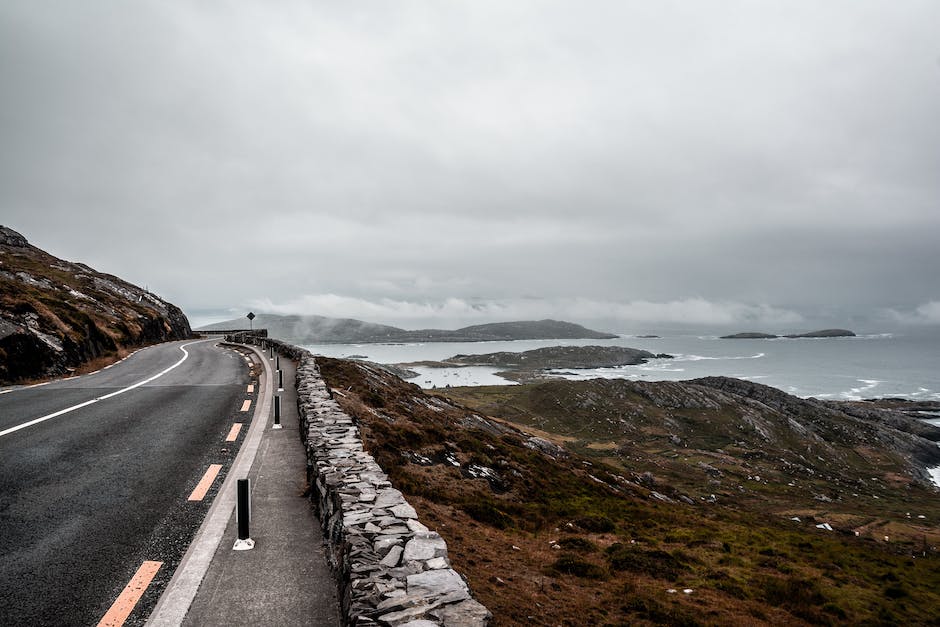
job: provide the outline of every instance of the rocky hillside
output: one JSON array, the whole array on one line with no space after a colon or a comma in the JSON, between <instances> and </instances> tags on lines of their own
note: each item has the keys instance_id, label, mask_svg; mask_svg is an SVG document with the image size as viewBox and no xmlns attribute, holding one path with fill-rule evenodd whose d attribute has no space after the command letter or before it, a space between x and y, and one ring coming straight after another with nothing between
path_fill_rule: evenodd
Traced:
<instances>
[{"instance_id":1,"label":"rocky hillside","mask_svg":"<svg viewBox=\"0 0 940 627\"><path fill-rule=\"evenodd\" d=\"M497 625L684 625L931 624L940 609L940 500L922 470L938 463L937 429L924 429L902 413L869 406L804 401L768 387L719 377L691 382L553 381L530 385L447 389L431 395L369 363L321 358L320 369L343 408L359 420L367 447L428 524L445 536L455 568L466 574L477 597L493 611Z\"/></svg>"},{"instance_id":2,"label":"rocky hillside","mask_svg":"<svg viewBox=\"0 0 940 627\"><path fill-rule=\"evenodd\" d=\"M100 273L85 265L61 260L28 243L25 237L6 227L0 226L0 382L6 383L66 374L92 360L118 355L130 348L152 343L189 337L191 332L188 320L180 309L147 291L111 275Z\"/></svg>"},{"instance_id":3,"label":"rocky hillside","mask_svg":"<svg viewBox=\"0 0 940 627\"><path fill-rule=\"evenodd\" d=\"M617 335L594 331L573 323L551 320L506 322L471 326L455 330L428 329L409 330L352 319L342 319L318 316L259 314L254 321L255 328L266 328L270 336L297 344L342 343L430 342L458 342L503 341L541 339L614 339ZM245 328L245 320L231 320L207 326L199 330L224 330Z\"/></svg>"}]
</instances>

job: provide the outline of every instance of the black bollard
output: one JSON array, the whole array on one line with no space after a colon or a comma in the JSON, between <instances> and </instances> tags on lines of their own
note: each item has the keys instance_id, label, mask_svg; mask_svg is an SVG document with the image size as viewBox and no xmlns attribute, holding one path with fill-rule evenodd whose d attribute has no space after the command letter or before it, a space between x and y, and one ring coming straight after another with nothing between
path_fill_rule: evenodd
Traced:
<instances>
[{"instance_id":1,"label":"black bollard","mask_svg":"<svg viewBox=\"0 0 940 627\"><path fill-rule=\"evenodd\" d=\"M280 396L274 396L274 420L273 429L281 429L282 427L280 423Z\"/></svg>"},{"instance_id":2,"label":"black bollard","mask_svg":"<svg viewBox=\"0 0 940 627\"><path fill-rule=\"evenodd\" d=\"M237 527L238 537L232 550L248 550L254 548L254 542L250 537L249 529L250 521L250 479L239 479L237 482Z\"/></svg>"},{"instance_id":3,"label":"black bollard","mask_svg":"<svg viewBox=\"0 0 940 627\"><path fill-rule=\"evenodd\" d=\"M282 370L278 370L278 391L283 391L283 372Z\"/></svg>"}]
</instances>

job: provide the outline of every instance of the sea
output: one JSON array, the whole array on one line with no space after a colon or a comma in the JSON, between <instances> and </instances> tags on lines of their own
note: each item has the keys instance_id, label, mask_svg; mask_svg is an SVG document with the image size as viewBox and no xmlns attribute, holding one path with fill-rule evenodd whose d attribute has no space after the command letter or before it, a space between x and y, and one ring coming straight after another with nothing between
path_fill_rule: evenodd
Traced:
<instances>
[{"instance_id":1,"label":"sea","mask_svg":"<svg viewBox=\"0 0 940 627\"><path fill-rule=\"evenodd\" d=\"M840 400L893 397L940 402L940 333L916 332L873 333L841 338L773 339L723 339L716 335L699 335L691 333L664 333L655 338L624 334L609 340L532 340L497 342L372 344L319 344L306 346L310 351L327 356L361 359L387 364L442 360L460 354L481 354L501 351L518 352L550 346L600 345L632 347L670 356L639 365L591 369L563 369L555 372L566 379L617 378L650 381L679 381L708 376L729 376L769 385L800 397ZM410 380L424 388L513 384L497 375L499 369L490 367L436 368L424 366L409 366L418 376Z\"/></svg>"}]
</instances>

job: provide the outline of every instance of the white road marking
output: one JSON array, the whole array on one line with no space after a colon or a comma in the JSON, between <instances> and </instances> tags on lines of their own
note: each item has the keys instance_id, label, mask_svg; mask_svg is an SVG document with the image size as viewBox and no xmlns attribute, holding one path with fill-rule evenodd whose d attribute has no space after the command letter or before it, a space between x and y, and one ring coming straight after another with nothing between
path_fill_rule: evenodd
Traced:
<instances>
[{"instance_id":1,"label":"white road marking","mask_svg":"<svg viewBox=\"0 0 940 627\"><path fill-rule=\"evenodd\" d=\"M22 429L71 412L103 400L111 398L142 386L168 373L180 365L188 358L189 354L185 349L187 347L205 340L187 343L179 347L184 354L182 358L174 364L153 376L129 386L108 394L58 411L42 417L34 419L16 426L0 431L0 437L4 436Z\"/></svg>"}]
</instances>

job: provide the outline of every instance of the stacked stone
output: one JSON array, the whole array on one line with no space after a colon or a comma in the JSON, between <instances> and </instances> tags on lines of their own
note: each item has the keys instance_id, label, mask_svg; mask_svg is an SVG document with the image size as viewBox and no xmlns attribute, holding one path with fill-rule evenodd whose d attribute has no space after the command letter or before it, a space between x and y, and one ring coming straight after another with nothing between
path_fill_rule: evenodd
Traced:
<instances>
[{"instance_id":1,"label":"stacked stone","mask_svg":"<svg viewBox=\"0 0 940 627\"><path fill-rule=\"evenodd\" d=\"M248 344L259 344L261 340L267 337L267 329L260 329L253 331L242 331L234 333L229 333L224 336L225 341L233 343Z\"/></svg>"},{"instance_id":2,"label":"stacked stone","mask_svg":"<svg viewBox=\"0 0 940 627\"><path fill-rule=\"evenodd\" d=\"M415 510L393 486L372 456L364 450L358 426L335 401L320 375L313 355L304 349L270 339L264 341L282 353L299 361L296 377L301 427L307 450L308 477L328 546L331 565L338 578L346 624L358 627L373 625L420 627L438 625L475 627L488 625L491 613L473 598L463 577L450 567L445 540L418 521Z\"/></svg>"}]
</instances>

